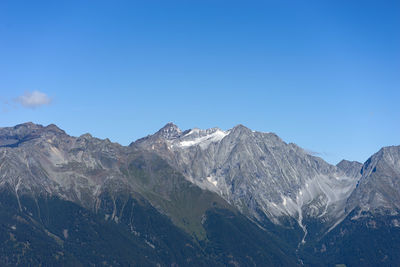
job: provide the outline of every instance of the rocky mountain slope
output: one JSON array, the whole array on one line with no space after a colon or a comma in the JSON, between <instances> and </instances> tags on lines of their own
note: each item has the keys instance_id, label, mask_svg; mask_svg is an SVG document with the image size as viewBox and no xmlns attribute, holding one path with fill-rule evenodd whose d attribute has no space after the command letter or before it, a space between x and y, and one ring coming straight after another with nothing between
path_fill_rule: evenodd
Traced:
<instances>
[{"instance_id":1,"label":"rocky mountain slope","mask_svg":"<svg viewBox=\"0 0 400 267\"><path fill-rule=\"evenodd\" d=\"M400 146L391 146L389 147L384 147L366 161L361 170L361 177L358 182L357 187L352 193L348 201L347 209L352 210L357 207L364 211L372 210L373 211L380 210L393 211L400 210Z\"/></svg>"},{"instance_id":2,"label":"rocky mountain slope","mask_svg":"<svg viewBox=\"0 0 400 267\"><path fill-rule=\"evenodd\" d=\"M227 131L216 128L181 130L171 122L154 134L138 140L127 147L85 134L79 137L71 137L54 125L44 126L26 123L14 127L0 128L0 244L0 265L48 264L79 265L133 265L190 266L194 265L237 266L292 266L296 265L327 266L342 263L353 265L399 265L400 223L400 147L384 147L363 164L344 160L334 167L292 143L287 144L275 134L252 131L241 124ZM378 243L372 246L366 241L375 237ZM43 250L44 243L48 245L49 250Z\"/></svg>"},{"instance_id":3,"label":"rocky mountain slope","mask_svg":"<svg viewBox=\"0 0 400 267\"><path fill-rule=\"evenodd\" d=\"M279 238L273 227L269 230L259 228L216 194L198 187L188 181L156 154L98 139L86 134L79 137L71 137L54 125L44 126L29 123L0 129L0 204L1 208L0 265L54 264L81 265L159 265L163 266L180 265L245 265L249 261L256 263L267 262L288 265L296 264L297 260L284 241Z\"/></svg>"},{"instance_id":4,"label":"rocky mountain slope","mask_svg":"<svg viewBox=\"0 0 400 267\"><path fill-rule=\"evenodd\" d=\"M339 257L349 266L400 266L400 200L399 196L400 192L400 146L390 146L381 149L367 160L362 166L360 177L355 188L349 197L346 204L346 218L327 233L321 237L313 240L302 251L304 262L317 266L324 266L323 262L331 262ZM359 164L354 164L358 170Z\"/></svg>"},{"instance_id":5,"label":"rocky mountain slope","mask_svg":"<svg viewBox=\"0 0 400 267\"><path fill-rule=\"evenodd\" d=\"M305 217L317 218L324 223L324 230L339 222L346 216L344 212L347 199L354 189L359 177L358 173L343 163L337 167L327 163L320 158L312 156L295 144L287 144L276 135L272 133L255 132L241 125L235 127L227 131L223 131L217 128L204 130L194 129L182 132L176 125L170 123L155 134L139 140L130 146L156 152L178 170L184 174L186 178L201 187L215 192L244 213L258 220L266 216L277 224L286 220L288 216L296 220L305 233L304 238L306 238L307 230L303 222Z\"/></svg>"},{"instance_id":6,"label":"rocky mountain slope","mask_svg":"<svg viewBox=\"0 0 400 267\"><path fill-rule=\"evenodd\" d=\"M361 176L361 171L363 164L359 162L355 161L341 160L336 166L346 174L346 176L353 177L357 178L358 180Z\"/></svg>"}]
</instances>

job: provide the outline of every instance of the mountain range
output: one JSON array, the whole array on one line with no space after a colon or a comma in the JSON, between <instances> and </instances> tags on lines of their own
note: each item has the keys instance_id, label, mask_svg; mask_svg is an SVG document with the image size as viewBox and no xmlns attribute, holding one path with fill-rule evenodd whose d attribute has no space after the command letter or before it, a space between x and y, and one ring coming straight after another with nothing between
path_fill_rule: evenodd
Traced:
<instances>
[{"instance_id":1,"label":"mountain range","mask_svg":"<svg viewBox=\"0 0 400 267\"><path fill-rule=\"evenodd\" d=\"M86 134L78 137L70 136L53 124L46 126L30 123L26 123L11 127L0 128L0 265L40 265L82 266L91 265L118 266L268 266L334 266L338 264L349 266L400 266L400 146L384 147L363 163L344 160L334 166L315 156L293 143L286 143L274 133L257 132L240 125L226 131L217 128L181 130L171 122L155 133L124 146Z\"/></svg>"}]
</instances>

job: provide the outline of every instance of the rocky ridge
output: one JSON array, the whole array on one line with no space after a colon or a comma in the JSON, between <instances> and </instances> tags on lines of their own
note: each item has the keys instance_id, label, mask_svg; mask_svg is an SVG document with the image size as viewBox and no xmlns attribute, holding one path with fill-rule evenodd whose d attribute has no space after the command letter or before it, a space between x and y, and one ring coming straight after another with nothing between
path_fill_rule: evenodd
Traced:
<instances>
[{"instance_id":1,"label":"rocky ridge","mask_svg":"<svg viewBox=\"0 0 400 267\"><path fill-rule=\"evenodd\" d=\"M303 222L304 217L318 218L326 225L326 229L339 222L346 216L344 210L347 199L354 189L359 178L356 171L348 170L343 167L343 163L338 166L330 165L320 158L310 155L303 149L292 143L288 144L283 141L274 133L264 133L250 130L241 124L227 131L214 128L205 130L195 129L181 131L176 125L169 123L157 133L132 143L131 146L156 152L179 171L184 174L187 179L201 187L215 192L246 214L254 218L259 219L264 215L276 223L289 216L295 219L306 234L307 230ZM163 132L172 132L175 134L166 136L159 134Z\"/></svg>"},{"instance_id":2,"label":"rocky ridge","mask_svg":"<svg viewBox=\"0 0 400 267\"><path fill-rule=\"evenodd\" d=\"M135 246L160 247L159 253L168 250L168 237L161 238L153 232L151 239L135 223L134 207L142 207L139 212L147 211L155 216L152 220L160 220L165 215L178 227L191 236L180 235L183 242L195 247L204 240L216 240L211 245L211 252L222 241L217 238L229 239L231 235L221 236L220 223L230 227L235 219L234 231L241 225L242 229L253 229L254 238L264 231L257 249L264 251L253 254L253 259L259 261L265 259L266 240L276 240L268 248L274 261L290 251L287 247L295 248L299 262L313 262L317 256L319 261L332 263L340 254L348 255L349 262L359 263L355 255L370 257L371 248L360 243L364 252L357 252L345 245L337 247L334 243L352 242L370 235L372 229L379 230L382 246L386 248L374 262L398 262L395 256L387 260L396 247L384 245L388 236L395 240L400 239L397 234L400 223L400 146L384 147L363 164L344 160L335 166L329 164L292 143L286 143L275 134L252 131L241 124L227 131L217 128L180 130L174 123L169 123L154 134L138 140L126 147L106 140L97 139L88 134L77 137L70 136L54 125L43 126L30 123L0 129L0 204L7 208L10 197L15 199L16 215L12 215L13 220L22 216L37 227L43 219L43 209L50 210L43 205L43 199L59 199L64 206L72 202L85 210L79 213L101 215L105 221L124 225L130 234L144 236L139 240L134 241ZM193 255L198 248L185 252L192 257L206 257L209 262L229 262L233 254L238 262L246 262L238 250L221 259L218 252ZM43 232L58 244L66 241L68 234L55 233L50 226L43 226ZM170 256L164 256L156 261L172 263ZM10 221L10 241L14 240L13 226ZM171 225L170 230L173 236L180 232ZM235 207L246 217L239 219ZM102 220L94 219L93 224L103 224ZM240 239L238 244L250 245L246 242ZM320 246L320 251L310 251ZM254 221L258 227L250 226Z\"/></svg>"}]
</instances>

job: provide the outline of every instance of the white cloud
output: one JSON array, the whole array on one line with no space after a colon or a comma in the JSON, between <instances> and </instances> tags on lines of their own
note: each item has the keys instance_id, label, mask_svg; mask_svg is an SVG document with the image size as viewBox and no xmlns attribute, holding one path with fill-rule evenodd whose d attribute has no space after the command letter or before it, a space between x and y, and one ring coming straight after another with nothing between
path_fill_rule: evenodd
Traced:
<instances>
[{"instance_id":1,"label":"white cloud","mask_svg":"<svg viewBox=\"0 0 400 267\"><path fill-rule=\"evenodd\" d=\"M36 108L45 105L49 105L52 101L53 100L44 93L36 90L32 92L26 92L21 96L20 96L14 100L23 106L29 108Z\"/></svg>"}]
</instances>

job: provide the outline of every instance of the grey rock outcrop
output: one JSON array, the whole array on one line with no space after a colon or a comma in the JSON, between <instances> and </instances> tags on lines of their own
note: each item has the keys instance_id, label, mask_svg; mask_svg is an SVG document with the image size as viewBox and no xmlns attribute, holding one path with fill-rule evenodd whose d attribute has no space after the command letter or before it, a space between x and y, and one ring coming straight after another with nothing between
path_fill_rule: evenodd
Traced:
<instances>
[{"instance_id":1,"label":"grey rock outcrop","mask_svg":"<svg viewBox=\"0 0 400 267\"><path fill-rule=\"evenodd\" d=\"M178 170L184 174L186 178L201 187L216 192L229 202L237 207L244 213L256 219L260 217L260 212L276 223L280 223L281 218L289 216L296 219L305 232L308 232L302 222L305 217L320 218L328 227L343 219L345 215L344 210L346 200L356 186L357 178L338 167L329 164L320 158L311 155L293 143L288 144L283 141L274 133L265 133L253 131L240 124L229 130L225 131L215 128L205 130L195 129L185 131L175 130L176 135L166 138L157 133L137 141L130 145L144 149L154 151L160 155Z\"/></svg>"},{"instance_id":2,"label":"grey rock outcrop","mask_svg":"<svg viewBox=\"0 0 400 267\"><path fill-rule=\"evenodd\" d=\"M125 153L123 147L108 140L101 140L86 134L78 138L69 136L55 125L43 126L30 123L26 123L17 126L0 129L0 186L7 187L14 191L17 197L22 194L49 194L58 196L64 199L78 203L85 207L93 207L102 187L107 186L109 180L118 181L118 183L124 183L123 175L117 166L121 157Z\"/></svg>"},{"instance_id":3,"label":"grey rock outcrop","mask_svg":"<svg viewBox=\"0 0 400 267\"><path fill-rule=\"evenodd\" d=\"M361 178L361 171L363 164L359 162L355 161L341 160L336 166L341 170L348 176L350 177L354 177L358 179Z\"/></svg>"},{"instance_id":4,"label":"grey rock outcrop","mask_svg":"<svg viewBox=\"0 0 400 267\"><path fill-rule=\"evenodd\" d=\"M227 209L234 209L229 204L215 193L202 189L186 180L183 175L172 168L159 156L154 153L132 147L122 146L107 139L103 140L93 137L89 134L73 137L68 135L54 125L44 126L28 123L0 129L0 191L4 190L16 196L20 212L26 209L20 200L26 196L35 199L53 197L71 202L96 213L101 212L105 213L106 219L118 222L123 212L127 199L133 198L139 201L148 202L161 213L166 215L177 225L193 235L204 237L205 231L201 223L201 218L208 209L216 207ZM162 138L174 138L177 133L173 127L168 126L157 133ZM203 201L201 205L194 206L199 200Z\"/></svg>"},{"instance_id":5,"label":"grey rock outcrop","mask_svg":"<svg viewBox=\"0 0 400 267\"><path fill-rule=\"evenodd\" d=\"M295 144L285 142L275 134L253 131L242 125L225 131L218 128L181 130L173 123L169 123L154 134L138 140L127 147L105 140L95 138L88 134L77 137L69 136L55 125L43 126L30 123L25 123L14 127L0 128L0 187L9 189L19 199L22 194L49 194L77 203L83 207L96 210L99 206L101 194L108 191L117 192L133 192L147 196L154 206L162 208L164 212L176 213L181 217L182 212L165 205L174 197L178 204L180 198L175 198L180 186L188 188L187 183L213 195L206 198L220 203L226 203L221 197L252 219L261 222L265 216L276 224L284 224L288 218L295 219L304 232L303 242L307 241L308 223L317 221L323 232L330 231L349 214L359 207L361 211L383 212L397 214L400 209L400 146L384 147L363 164L344 160L334 166L317 157L311 155ZM155 155L163 161L153 161L165 169L145 166L141 159L136 159L139 154L146 158ZM150 173L158 170L157 176L146 176L146 180L139 180L143 178L142 168L148 168ZM169 180L163 179L164 172L168 173ZM180 176L185 181L186 185L181 185ZM175 170L169 169L171 165Z\"/></svg>"},{"instance_id":6,"label":"grey rock outcrop","mask_svg":"<svg viewBox=\"0 0 400 267\"><path fill-rule=\"evenodd\" d=\"M357 207L364 211L372 211L396 213L400 210L400 146L389 146L381 149L367 160L364 164L361 171L362 176L359 181L356 188L349 198L346 208L347 210L351 210Z\"/></svg>"}]
</instances>

